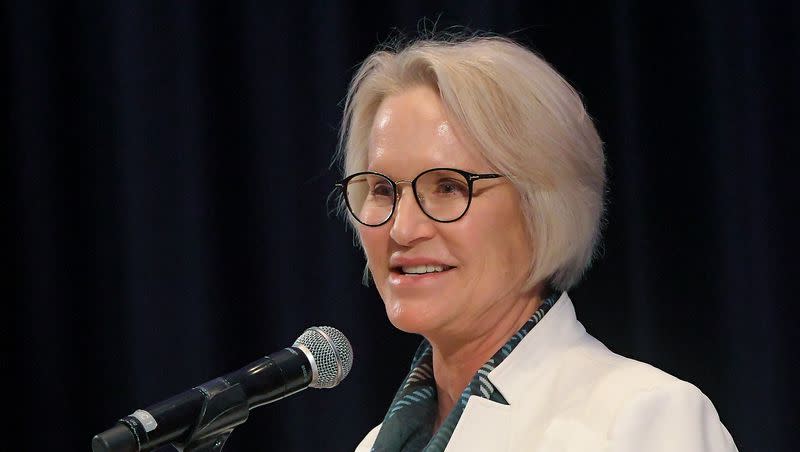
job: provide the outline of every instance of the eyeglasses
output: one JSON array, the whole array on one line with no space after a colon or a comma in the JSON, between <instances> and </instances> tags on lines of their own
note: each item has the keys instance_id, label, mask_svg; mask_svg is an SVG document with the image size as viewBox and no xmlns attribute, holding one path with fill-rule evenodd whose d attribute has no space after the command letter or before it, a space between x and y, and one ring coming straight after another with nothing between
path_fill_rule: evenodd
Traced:
<instances>
[{"instance_id":1,"label":"eyeglasses","mask_svg":"<svg viewBox=\"0 0 800 452\"><path fill-rule=\"evenodd\" d=\"M399 183L410 183L418 204L425 215L435 221L445 223L457 221L465 215L471 203L474 181L482 179L492 179L504 176L497 174L477 174L453 168L433 168L423 172L410 181L393 181L385 175L370 171L354 173L334 185L343 192L348 209L355 219L362 224L375 227L385 224L393 215L400 197Z\"/></svg>"}]
</instances>

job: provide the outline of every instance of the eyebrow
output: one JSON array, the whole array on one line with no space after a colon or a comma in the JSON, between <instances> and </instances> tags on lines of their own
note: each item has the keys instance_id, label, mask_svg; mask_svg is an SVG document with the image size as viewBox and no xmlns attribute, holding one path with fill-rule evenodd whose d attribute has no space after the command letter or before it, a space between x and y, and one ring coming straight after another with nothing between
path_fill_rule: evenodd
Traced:
<instances>
[{"instance_id":1,"label":"eyebrow","mask_svg":"<svg viewBox=\"0 0 800 452\"><path fill-rule=\"evenodd\" d=\"M389 173L379 168L375 168L370 166L368 166L362 171L367 171L376 172L387 176L391 178L392 178L392 175Z\"/></svg>"},{"instance_id":2,"label":"eyebrow","mask_svg":"<svg viewBox=\"0 0 800 452\"><path fill-rule=\"evenodd\" d=\"M457 169L475 174L479 174L494 173L495 171L490 169L484 170L479 170L472 167L462 167L450 165L450 166L442 164L444 165L430 166L423 169L415 174L410 180L417 176L423 172L436 168L444 168ZM392 173L388 172L379 168L375 168L368 165L363 171L367 171L376 172L388 176L391 180L396 180Z\"/></svg>"}]
</instances>

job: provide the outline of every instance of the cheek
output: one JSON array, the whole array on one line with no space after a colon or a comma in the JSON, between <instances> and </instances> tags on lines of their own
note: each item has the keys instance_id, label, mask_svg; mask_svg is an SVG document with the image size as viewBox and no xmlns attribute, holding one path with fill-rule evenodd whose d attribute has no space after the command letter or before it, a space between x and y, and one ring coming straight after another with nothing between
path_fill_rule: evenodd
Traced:
<instances>
[{"instance_id":1,"label":"cheek","mask_svg":"<svg viewBox=\"0 0 800 452\"><path fill-rule=\"evenodd\" d=\"M504 275L509 288L514 287L525 279L531 267L533 258L532 248L524 221L520 216L509 218L506 235L502 244L498 244L498 249L503 249L500 265L504 266Z\"/></svg>"},{"instance_id":2,"label":"cheek","mask_svg":"<svg viewBox=\"0 0 800 452\"><path fill-rule=\"evenodd\" d=\"M376 268L385 267L385 265L382 265L386 255L388 235L388 230L384 227L370 227L359 225L358 229L358 233L368 261L371 267L377 266L370 269L374 271Z\"/></svg>"},{"instance_id":3,"label":"cheek","mask_svg":"<svg viewBox=\"0 0 800 452\"><path fill-rule=\"evenodd\" d=\"M461 235L466 238L462 242L463 249L467 250L474 264L474 268L481 280L491 275L496 276L505 281L515 280L519 278L521 274L527 272L532 258L532 250L524 219L516 203L510 203L501 208L472 217Z\"/></svg>"}]
</instances>

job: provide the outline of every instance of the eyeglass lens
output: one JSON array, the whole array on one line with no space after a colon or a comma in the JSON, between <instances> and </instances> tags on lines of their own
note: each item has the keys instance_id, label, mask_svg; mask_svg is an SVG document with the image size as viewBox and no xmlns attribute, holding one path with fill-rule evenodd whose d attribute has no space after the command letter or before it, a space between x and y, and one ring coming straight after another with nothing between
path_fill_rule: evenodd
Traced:
<instances>
[{"instance_id":1,"label":"eyeglass lens","mask_svg":"<svg viewBox=\"0 0 800 452\"><path fill-rule=\"evenodd\" d=\"M469 203L469 186L465 177L460 173L450 170L430 170L417 177L416 182L416 192L418 203L425 213L432 218L439 221L452 221L463 215ZM378 225L384 223L391 215L397 198L394 186L388 178L375 174L362 174L349 180L346 190L348 205L353 215L361 222L368 225Z\"/></svg>"}]
</instances>

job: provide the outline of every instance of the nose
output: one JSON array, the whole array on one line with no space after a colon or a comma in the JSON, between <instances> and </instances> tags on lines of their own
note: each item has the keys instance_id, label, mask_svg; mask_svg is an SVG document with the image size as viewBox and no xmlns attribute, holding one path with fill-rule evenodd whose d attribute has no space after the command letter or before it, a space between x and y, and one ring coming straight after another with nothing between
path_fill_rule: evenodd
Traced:
<instances>
[{"instance_id":1,"label":"nose","mask_svg":"<svg viewBox=\"0 0 800 452\"><path fill-rule=\"evenodd\" d=\"M415 198L412 187L408 183L404 188L398 183L398 192L399 196L394 213L390 231L390 237L397 243L402 246L410 246L419 241L431 238L435 232L435 227L432 220L425 215Z\"/></svg>"}]
</instances>

